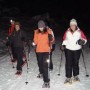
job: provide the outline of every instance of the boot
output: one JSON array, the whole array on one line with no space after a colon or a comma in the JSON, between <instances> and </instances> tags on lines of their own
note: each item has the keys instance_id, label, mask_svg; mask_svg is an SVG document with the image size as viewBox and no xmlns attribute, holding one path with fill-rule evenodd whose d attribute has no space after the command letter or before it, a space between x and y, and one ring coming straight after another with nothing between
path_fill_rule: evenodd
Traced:
<instances>
[{"instance_id":1,"label":"boot","mask_svg":"<svg viewBox=\"0 0 90 90\"><path fill-rule=\"evenodd\" d=\"M19 75L23 74L22 73L22 71L20 70L16 70L18 71L14 74Z\"/></svg>"},{"instance_id":2,"label":"boot","mask_svg":"<svg viewBox=\"0 0 90 90\"><path fill-rule=\"evenodd\" d=\"M64 84L68 84L71 85L72 83L72 79L70 78L66 78L65 82L64 83Z\"/></svg>"}]
</instances>

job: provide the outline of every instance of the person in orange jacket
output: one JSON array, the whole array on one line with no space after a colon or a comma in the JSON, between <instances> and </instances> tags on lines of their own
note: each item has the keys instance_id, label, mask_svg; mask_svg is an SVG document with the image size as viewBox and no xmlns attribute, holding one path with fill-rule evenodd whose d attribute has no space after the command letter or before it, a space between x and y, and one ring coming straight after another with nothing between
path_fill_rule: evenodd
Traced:
<instances>
[{"instance_id":1,"label":"person in orange jacket","mask_svg":"<svg viewBox=\"0 0 90 90\"><path fill-rule=\"evenodd\" d=\"M44 77L43 78L44 83L42 87L45 87L49 85L50 79L48 76L48 72L49 74L48 69L48 64L47 60L49 59L49 54L51 50L53 41L54 41L54 39L52 35L52 30L51 29L46 27L45 22L42 20L41 19L38 23L38 29L34 31L34 37L33 42L34 40L33 45L37 46L36 47L36 54L38 63L39 71L40 72L37 77L40 78Z\"/></svg>"},{"instance_id":2,"label":"person in orange jacket","mask_svg":"<svg viewBox=\"0 0 90 90\"><path fill-rule=\"evenodd\" d=\"M15 29L15 21L14 20L10 20L11 26L9 27L7 40L6 45L6 46L10 48L12 53L12 58L11 62L15 62L17 59L14 47L13 48L13 43L11 41L11 36Z\"/></svg>"}]
</instances>

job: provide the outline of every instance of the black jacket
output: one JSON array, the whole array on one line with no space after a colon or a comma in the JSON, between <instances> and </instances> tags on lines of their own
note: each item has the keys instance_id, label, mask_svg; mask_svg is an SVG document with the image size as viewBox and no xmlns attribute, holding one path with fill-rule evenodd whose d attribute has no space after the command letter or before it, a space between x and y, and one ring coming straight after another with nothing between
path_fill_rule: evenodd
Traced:
<instances>
[{"instance_id":1,"label":"black jacket","mask_svg":"<svg viewBox=\"0 0 90 90\"><path fill-rule=\"evenodd\" d=\"M24 47L24 43L26 40L26 36L25 32L21 30L17 31L15 30L12 35L11 38L11 42L12 42L14 47Z\"/></svg>"}]
</instances>

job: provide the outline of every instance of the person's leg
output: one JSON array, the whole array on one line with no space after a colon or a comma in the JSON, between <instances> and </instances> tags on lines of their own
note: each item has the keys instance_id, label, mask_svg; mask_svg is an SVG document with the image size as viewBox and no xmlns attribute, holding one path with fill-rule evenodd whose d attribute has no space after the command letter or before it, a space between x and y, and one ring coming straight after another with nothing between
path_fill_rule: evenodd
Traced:
<instances>
[{"instance_id":1,"label":"person's leg","mask_svg":"<svg viewBox=\"0 0 90 90\"><path fill-rule=\"evenodd\" d=\"M11 49L13 58L12 62L15 62L17 59L17 57L15 49L13 46L14 45L11 45Z\"/></svg>"},{"instance_id":2,"label":"person's leg","mask_svg":"<svg viewBox=\"0 0 90 90\"><path fill-rule=\"evenodd\" d=\"M65 84L72 84L72 78L71 80L72 74L72 66L73 54L71 50L65 49L65 54L66 60L65 65L66 75L66 79L64 83Z\"/></svg>"},{"instance_id":3,"label":"person's leg","mask_svg":"<svg viewBox=\"0 0 90 90\"><path fill-rule=\"evenodd\" d=\"M43 65L42 67L43 63L43 54L41 53L36 53L38 66L39 68L39 73L42 74L43 74L43 67L42 69Z\"/></svg>"},{"instance_id":4,"label":"person's leg","mask_svg":"<svg viewBox=\"0 0 90 90\"><path fill-rule=\"evenodd\" d=\"M23 48L16 48L17 58L17 71L22 71L22 65L23 59L22 61L23 53Z\"/></svg>"},{"instance_id":5,"label":"person's leg","mask_svg":"<svg viewBox=\"0 0 90 90\"><path fill-rule=\"evenodd\" d=\"M45 83L46 81L46 83L50 81L50 79L48 69L48 65L47 60L49 57L49 53L43 53L43 79Z\"/></svg>"},{"instance_id":6,"label":"person's leg","mask_svg":"<svg viewBox=\"0 0 90 90\"><path fill-rule=\"evenodd\" d=\"M73 55L72 51L71 51L67 49L65 51L66 62L65 63L66 76L67 78L71 78L72 76L72 65Z\"/></svg>"},{"instance_id":7,"label":"person's leg","mask_svg":"<svg viewBox=\"0 0 90 90\"><path fill-rule=\"evenodd\" d=\"M73 67L73 76L75 76L79 75L79 61L81 53L81 50L77 50L73 52L75 53L74 54Z\"/></svg>"},{"instance_id":8,"label":"person's leg","mask_svg":"<svg viewBox=\"0 0 90 90\"><path fill-rule=\"evenodd\" d=\"M44 84L42 86L43 88L47 87L50 88L50 80L49 69L47 61L49 58L49 53L43 53L43 78Z\"/></svg>"}]
</instances>

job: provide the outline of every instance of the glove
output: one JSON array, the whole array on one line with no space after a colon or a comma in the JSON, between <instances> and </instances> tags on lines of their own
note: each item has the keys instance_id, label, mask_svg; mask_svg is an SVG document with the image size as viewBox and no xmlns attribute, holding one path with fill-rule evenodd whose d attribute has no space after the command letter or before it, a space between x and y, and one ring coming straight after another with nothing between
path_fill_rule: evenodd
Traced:
<instances>
[{"instance_id":1,"label":"glove","mask_svg":"<svg viewBox=\"0 0 90 90\"><path fill-rule=\"evenodd\" d=\"M84 45L85 43L85 41L81 39L80 39L77 41L79 45Z\"/></svg>"},{"instance_id":2,"label":"glove","mask_svg":"<svg viewBox=\"0 0 90 90\"><path fill-rule=\"evenodd\" d=\"M64 51L66 47L65 45L61 45L60 48L61 51Z\"/></svg>"},{"instance_id":3,"label":"glove","mask_svg":"<svg viewBox=\"0 0 90 90\"><path fill-rule=\"evenodd\" d=\"M48 37L49 41L52 41L53 38L51 34L48 34Z\"/></svg>"},{"instance_id":4,"label":"glove","mask_svg":"<svg viewBox=\"0 0 90 90\"><path fill-rule=\"evenodd\" d=\"M55 49L55 44L52 44L52 51L56 50Z\"/></svg>"}]
</instances>

